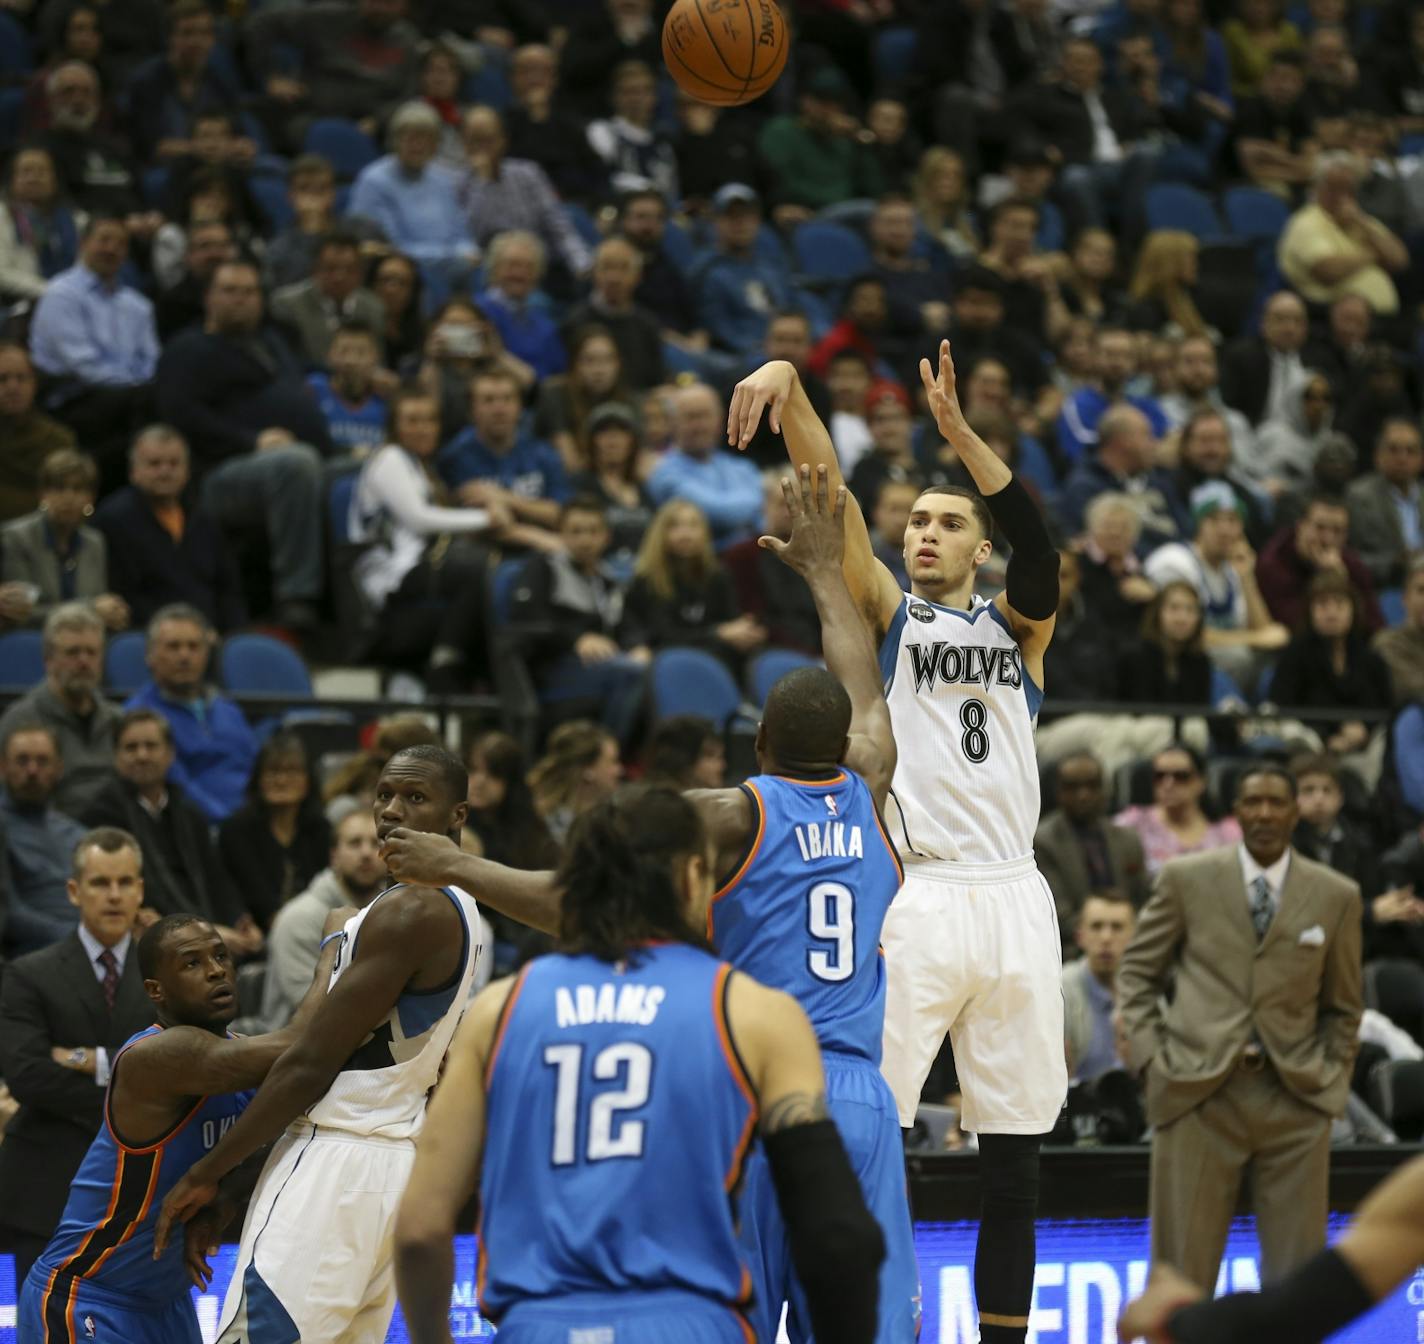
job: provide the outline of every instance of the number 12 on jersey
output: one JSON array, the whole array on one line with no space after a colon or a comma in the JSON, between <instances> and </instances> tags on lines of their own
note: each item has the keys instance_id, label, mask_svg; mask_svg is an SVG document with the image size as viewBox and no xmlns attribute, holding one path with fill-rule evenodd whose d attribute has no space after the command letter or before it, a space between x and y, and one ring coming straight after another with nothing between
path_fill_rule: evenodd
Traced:
<instances>
[{"instance_id":1,"label":"number 12 on jersey","mask_svg":"<svg viewBox=\"0 0 1424 1344\"><path fill-rule=\"evenodd\" d=\"M596 1091L587 1108L585 1159L591 1162L623 1157L639 1158L643 1155L645 1123L619 1114L644 1108L649 1102L653 1062L652 1050L636 1042L620 1042L603 1048L594 1057L591 1071L594 1082L622 1083L621 1087ZM570 1043L547 1046L543 1054L544 1063L556 1070L553 1142L551 1160L554 1166L571 1166L578 1160L577 1147L582 1101L580 1097L584 1046Z\"/></svg>"},{"instance_id":2,"label":"number 12 on jersey","mask_svg":"<svg viewBox=\"0 0 1424 1344\"><path fill-rule=\"evenodd\" d=\"M815 884L809 891L808 931L816 943L830 946L814 946L808 949L808 969L819 979L833 983L849 979L854 971L854 897L852 891L842 883L828 881Z\"/></svg>"}]
</instances>

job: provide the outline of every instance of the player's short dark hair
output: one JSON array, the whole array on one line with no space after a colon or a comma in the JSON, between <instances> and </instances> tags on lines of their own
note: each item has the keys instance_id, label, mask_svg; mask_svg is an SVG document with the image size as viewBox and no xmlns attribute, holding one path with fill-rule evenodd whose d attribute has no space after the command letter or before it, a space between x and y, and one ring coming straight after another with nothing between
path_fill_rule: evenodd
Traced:
<instances>
[{"instance_id":1,"label":"player's short dark hair","mask_svg":"<svg viewBox=\"0 0 1424 1344\"><path fill-rule=\"evenodd\" d=\"M967 487L949 484L928 485L921 490L919 498L932 494L939 494L965 498L970 501L972 512L984 538L993 537L993 519L987 504L982 496L978 492Z\"/></svg>"},{"instance_id":2,"label":"player's short dark hair","mask_svg":"<svg viewBox=\"0 0 1424 1344\"><path fill-rule=\"evenodd\" d=\"M698 811L676 790L661 786L628 785L580 816L572 828L556 880L563 890L558 947L572 955L590 955L605 961L636 960L642 944L663 937L706 948L705 939L688 922L674 876L674 863L693 854L706 855L706 834Z\"/></svg>"},{"instance_id":3,"label":"player's short dark hair","mask_svg":"<svg viewBox=\"0 0 1424 1344\"><path fill-rule=\"evenodd\" d=\"M1235 789L1235 799L1239 800L1249 779L1265 776L1281 779L1286 785L1290 795L1294 800L1298 795L1297 777L1287 766L1279 761L1267 759L1259 759L1252 762L1243 768L1236 780Z\"/></svg>"},{"instance_id":4,"label":"player's short dark hair","mask_svg":"<svg viewBox=\"0 0 1424 1344\"><path fill-rule=\"evenodd\" d=\"M458 758L441 746L430 744L418 744L396 751L387 761L383 771L398 763L417 763L426 768L430 773L438 775L451 803L455 804L465 800L468 793L468 771Z\"/></svg>"},{"instance_id":5,"label":"player's short dark hair","mask_svg":"<svg viewBox=\"0 0 1424 1344\"><path fill-rule=\"evenodd\" d=\"M823 667L809 666L793 670L775 683L766 699L762 718L766 749L782 765L821 765L839 762L843 754L852 714L850 699L841 683Z\"/></svg>"},{"instance_id":6,"label":"player's short dark hair","mask_svg":"<svg viewBox=\"0 0 1424 1344\"><path fill-rule=\"evenodd\" d=\"M193 925L208 925L209 921L191 913L173 913L164 916L149 928L140 939L138 945L138 962L142 979L156 979L167 943L182 930Z\"/></svg>"}]
</instances>

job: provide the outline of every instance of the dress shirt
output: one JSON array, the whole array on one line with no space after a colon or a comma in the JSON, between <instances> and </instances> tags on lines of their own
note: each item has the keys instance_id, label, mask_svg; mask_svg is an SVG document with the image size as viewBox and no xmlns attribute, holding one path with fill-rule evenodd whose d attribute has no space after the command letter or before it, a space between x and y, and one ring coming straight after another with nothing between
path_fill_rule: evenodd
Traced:
<instances>
[{"instance_id":1,"label":"dress shirt","mask_svg":"<svg viewBox=\"0 0 1424 1344\"><path fill-rule=\"evenodd\" d=\"M1124 158L1122 146L1113 128L1100 94L1095 92L1082 94L1093 128L1093 163L1118 163Z\"/></svg>"},{"instance_id":2,"label":"dress shirt","mask_svg":"<svg viewBox=\"0 0 1424 1344\"><path fill-rule=\"evenodd\" d=\"M156 370L159 348L153 306L141 293L118 282L109 283L80 263L54 277L36 308L31 335L31 352L37 368L53 376L71 378L88 385L133 386L151 381Z\"/></svg>"},{"instance_id":3,"label":"dress shirt","mask_svg":"<svg viewBox=\"0 0 1424 1344\"><path fill-rule=\"evenodd\" d=\"M1398 516L1406 550L1413 551L1424 549L1424 528L1421 524L1421 485L1415 480L1406 491L1390 486L1389 496Z\"/></svg>"},{"instance_id":4,"label":"dress shirt","mask_svg":"<svg viewBox=\"0 0 1424 1344\"><path fill-rule=\"evenodd\" d=\"M127 934L116 944L106 949L81 921L77 931L79 939L85 950L97 980L102 984L105 972L98 960L106 950L113 954L118 976L122 977L127 957L132 941L132 934ZM94 1082L101 1087L107 1087L110 1075L110 1063L107 1049L96 1046Z\"/></svg>"},{"instance_id":5,"label":"dress shirt","mask_svg":"<svg viewBox=\"0 0 1424 1344\"><path fill-rule=\"evenodd\" d=\"M707 516L715 542L719 547L751 534L761 525L763 505L761 478L755 466L744 458L722 449L715 449L705 457L694 457L675 449L664 456L647 482L648 493L658 506L673 498L690 501Z\"/></svg>"},{"instance_id":6,"label":"dress shirt","mask_svg":"<svg viewBox=\"0 0 1424 1344\"><path fill-rule=\"evenodd\" d=\"M507 158L500 162L496 176L487 180L468 173L460 184L460 204L468 219L469 231L482 248L498 233L519 228L533 233L561 258L571 274L583 275L592 263L591 251L560 204L558 196L543 168L527 159Z\"/></svg>"},{"instance_id":7,"label":"dress shirt","mask_svg":"<svg viewBox=\"0 0 1424 1344\"><path fill-rule=\"evenodd\" d=\"M1291 850L1288 846L1281 857L1265 869L1253 857L1243 843L1237 847L1242 870L1243 882L1249 896L1250 888L1258 877L1265 877L1274 910L1279 910L1281 896L1289 867Z\"/></svg>"},{"instance_id":8,"label":"dress shirt","mask_svg":"<svg viewBox=\"0 0 1424 1344\"><path fill-rule=\"evenodd\" d=\"M440 164L431 164L417 175L408 174L391 154L365 167L355 181L346 213L364 217L376 223L395 247L420 262L435 262L458 258L472 261L479 251L471 239L466 218L458 199L459 177Z\"/></svg>"},{"instance_id":9,"label":"dress shirt","mask_svg":"<svg viewBox=\"0 0 1424 1344\"><path fill-rule=\"evenodd\" d=\"M1117 1054L1116 1037L1112 1020L1115 1007L1112 991L1089 972L1083 979L1092 1019L1092 1034L1090 1044L1076 1063L1076 1076L1083 1080L1091 1080L1115 1069L1121 1069L1123 1065Z\"/></svg>"},{"instance_id":10,"label":"dress shirt","mask_svg":"<svg viewBox=\"0 0 1424 1344\"><path fill-rule=\"evenodd\" d=\"M1270 377L1263 421L1273 421L1293 423L1296 417L1295 391L1307 376L1299 352L1285 353L1269 349Z\"/></svg>"}]
</instances>

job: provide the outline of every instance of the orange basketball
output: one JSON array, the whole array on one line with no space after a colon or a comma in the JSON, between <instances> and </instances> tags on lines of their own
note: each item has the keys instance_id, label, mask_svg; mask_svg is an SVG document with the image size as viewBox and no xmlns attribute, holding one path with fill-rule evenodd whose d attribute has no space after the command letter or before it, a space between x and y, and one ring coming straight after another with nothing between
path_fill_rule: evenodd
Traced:
<instances>
[{"instance_id":1,"label":"orange basketball","mask_svg":"<svg viewBox=\"0 0 1424 1344\"><path fill-rule=\"evenodd\" d=\"M749 103L764 94L782 73L788 54L787 27L775 0L676 0L662 25L662 54L668 70L683 91L702 102L720 106L735 106Z\"/></svg>"}]
</instances>

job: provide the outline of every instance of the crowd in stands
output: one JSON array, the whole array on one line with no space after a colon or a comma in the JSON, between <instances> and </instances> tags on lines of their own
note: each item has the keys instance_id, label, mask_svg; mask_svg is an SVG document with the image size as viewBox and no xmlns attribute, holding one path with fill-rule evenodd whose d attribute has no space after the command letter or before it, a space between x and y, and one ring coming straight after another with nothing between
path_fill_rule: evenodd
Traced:
<instances>
[{"instance_id":1,"label":"crowd in stands","mask_svg":"<svg viewBox=\"0 0 1424 1344\"><path fill-rule=\"evenodd\" d=\"M574 817L632 770L702 785L727 777L728 723L664 716L650 687L664 653L692 649L751 704L768 655L818 658L821 637L808 592L755 538L790 533L779 485L785 446L763 425L744 454L725 442L731 388L764 359L791 361L829 431L878 556L905 583L900 537L919 489L969 478L926 412L916 365L948 336L967 421L1034 492L1062 549L1061 598L1039 738L1046 793L1039 854L1075 965L1069 1026L1081 1077L1120 1065L1101 1013L1118 955L1154 874L1170 857L1235 841L1230 772L1251 753L1296 760L1303 809L1297 845L1362 883L1372 1006L1424 1046L1424 7L1397 0L787 0L793 54L777 86L749 108L717 110L680 94L663 72L653 0L8 0L0 19L0 636L42 631L44 674L0 718L3 954L18 957L73 932L69 852L86 826L120 826L141 839L148 918L179 908L204 912L265 978L244 1011L274 1025L294 1007L327 910L379 889L370 792L381 760L434 731L419 714L382 722L365 750L336 770L291 721L274 727L215 684L219 642L254 626L297 646L312 663L373 667L411 698L507 692L502 659L516 662L539 712L532 742L495 712L470 735L470 844L520 867L552 864ZM105 642L143 631L148 680L122 697L105 691ZM506 970L546 944L496 919L496 966ZM986 599L1004 586L999 546L979 577Z\"/></svg>"}]
</instances>

